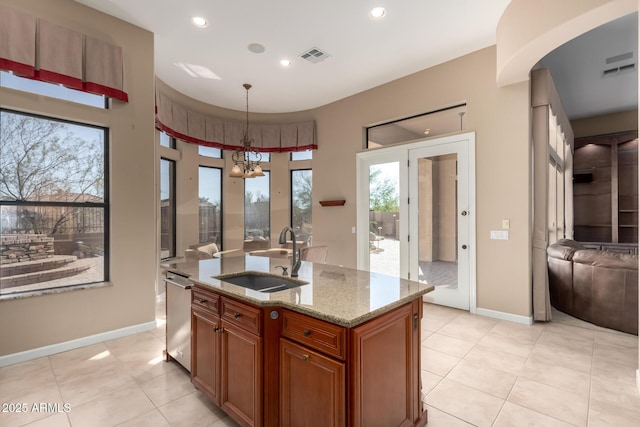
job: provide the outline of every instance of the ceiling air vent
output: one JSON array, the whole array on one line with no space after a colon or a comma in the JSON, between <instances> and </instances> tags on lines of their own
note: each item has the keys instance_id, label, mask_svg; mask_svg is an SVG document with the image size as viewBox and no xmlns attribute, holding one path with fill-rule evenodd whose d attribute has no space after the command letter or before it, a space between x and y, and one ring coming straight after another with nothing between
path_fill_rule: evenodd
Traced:
<instances>
[{"instance_id":1,"label":"ceiling air vent","mask_svg":"<svg viewBox=\"0 0 640 427\"><path fill-rule=\"evenodd\" d=\"M626 72L630 72L635 70L635 63L624 65L623 65L619 67L616 67L603 70L602 75L602 77L609 77L619 75Z\"/></svg>"},{"instance_id":2,"label":"ceiling air vent","mask_svg":"<svg viewBox=\"0 0 640 427\"><path fill-rule=\"evenodd\" d=\"M301 58L313 63L318 63L330 57L331 55L315 47L310 49L299 55Z\"/></svg>"}]
</instances>

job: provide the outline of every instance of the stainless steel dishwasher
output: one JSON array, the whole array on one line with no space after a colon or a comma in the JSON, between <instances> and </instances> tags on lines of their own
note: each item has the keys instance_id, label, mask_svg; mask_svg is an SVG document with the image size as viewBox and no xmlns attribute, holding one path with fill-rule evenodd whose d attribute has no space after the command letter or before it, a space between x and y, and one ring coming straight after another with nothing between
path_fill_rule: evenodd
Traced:
<instances>
[{"instance_id":1,"label":"stainless steel dishwasher","mask_svg":"<svg viewBox=\"0 0 640 427\"><path fill-rule=\"evenodd\" d=\"M164 280L166 284L166 350L167 360L173 359L190 371L191 367L191 292L192 284L187 277L171 272L167 272Z\"/></svg>"}]
</instances>

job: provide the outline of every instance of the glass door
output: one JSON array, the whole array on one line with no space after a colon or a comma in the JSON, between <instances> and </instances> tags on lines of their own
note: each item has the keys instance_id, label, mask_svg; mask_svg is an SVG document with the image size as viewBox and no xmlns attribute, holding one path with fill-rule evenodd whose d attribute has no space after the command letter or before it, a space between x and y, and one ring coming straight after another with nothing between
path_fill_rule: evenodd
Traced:
<instances>
[{"instance_id":1,"label":"glass door","mask_svg":"<svg viewBox=\"0 0 640 427\"><path fill-rule=\"evenodd\" d=\"M472 132L367 151L357 154L357 269L409 279L433 285L436 289L424 296L425 301L475 312L475 178L475 136Z\"/></svg>"},{"instance_id":2,"label":"glass door","mask_svg":"<svg viewBox=\"0 0 640 427\"><path fill-rule=\"evenodd\" d=\"M400 174L400 165L398 161L369 165L369 271L400 277L400 243L399 238L400 216L399 180Z\"/></svg>"},{"instance_id":3,"label":"glass door","mask_svg":"<svg viewBox=\"0 0 640 427\"><path fill-rule=\"evenodd\" d=\"M466 141L459 141L428 147L412 149L409 154L410 240L410 278L434 286L436 290L424 296L426 301L468 310L470 301L469 294L469 259L470 245L469 224L471 216L468 197L468 156L466 150Z\"/></svg>"},{"instance_id":4,"label":"glass door","mask_svg":"<svg viewBox=\"0 0 640 427\"><path fill-rule=\"evenodd\" d=\"M407 253L407 221L401 219L407 217L407 195L406 149L404 150L377 150L359 154L358 167L358 269L399 277L407 277L408 266Z\"/></svg>"}]
</instances>

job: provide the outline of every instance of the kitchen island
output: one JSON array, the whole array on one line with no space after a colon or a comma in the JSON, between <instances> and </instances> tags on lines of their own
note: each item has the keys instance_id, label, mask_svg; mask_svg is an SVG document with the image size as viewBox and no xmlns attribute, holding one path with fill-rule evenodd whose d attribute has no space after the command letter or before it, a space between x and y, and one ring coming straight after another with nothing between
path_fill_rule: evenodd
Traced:
<instances>
[{"instance_id":1,"label":"kitchen island","mask_svg":"<svg viewBox=\"0 0 640 427\"><path fill-rule=\"evenodd\" d=\"M248 272L259 274L280 274L276 266L283 263L281 258L243 256L162 265L166 270L189 277L194 284L192 295L192 350L191 375L193 384L242 426L417 426L426 424L427 414L421 399L420 372L420 321L422 314L422 296L434 287L398 278L336 266L303 262L297 279L305 284L276 292L262 292L235 285L214 276L231 276Z\"/></svg>"}]
</instances>

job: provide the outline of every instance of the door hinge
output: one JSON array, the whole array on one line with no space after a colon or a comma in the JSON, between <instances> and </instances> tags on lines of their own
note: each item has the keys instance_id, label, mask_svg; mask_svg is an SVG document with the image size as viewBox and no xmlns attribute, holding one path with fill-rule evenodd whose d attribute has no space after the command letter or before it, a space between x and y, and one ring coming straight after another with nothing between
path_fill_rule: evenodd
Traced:
<instances>
[{"instance_id":1,"label":"door hinge","mask_svg":"<svg viewBox=\"0 0 640 427\"><path fill-rule=\"evenodd\" d=\"M407 236L407 241L410 242L410 235Z\"/></svg>"},{"instance_id":2,"label":"door hinge","mask_svg":"<svg viewBox=\"0 0 640 427\"><path fill-rule=\"evenodd\" d=\"M410 280L410 272L408 272L408 280Z\"/></svg>"}]
</instances>

